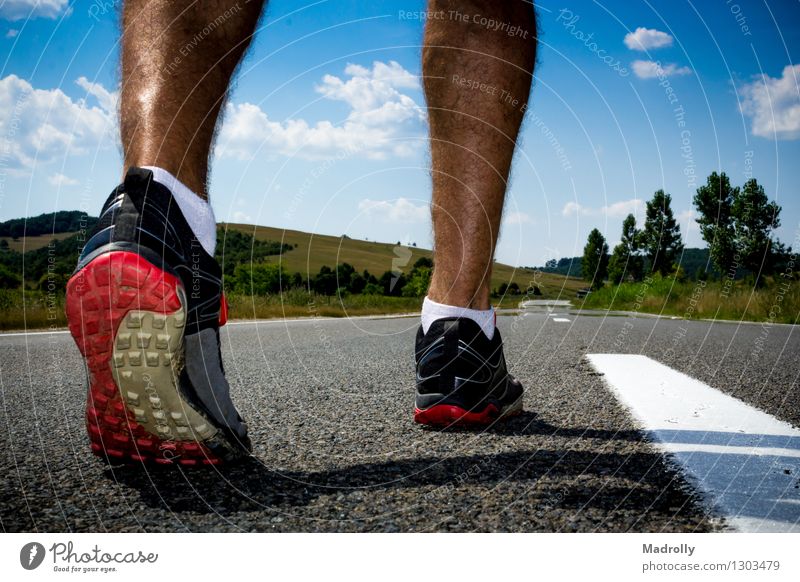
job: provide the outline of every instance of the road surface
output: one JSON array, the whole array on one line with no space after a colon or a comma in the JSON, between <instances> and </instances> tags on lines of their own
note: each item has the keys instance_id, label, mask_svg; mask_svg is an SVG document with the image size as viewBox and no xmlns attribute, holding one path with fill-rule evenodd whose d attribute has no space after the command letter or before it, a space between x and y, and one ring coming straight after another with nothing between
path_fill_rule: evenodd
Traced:
<instances>
[{"instance_id":1,"label":"road surface","mask_svg":"<svg viewBox=\"0 0 800 582\"><path fill-rule=\"evenodd\" d=\"M414 380L412 357L417 318L328 319L234 323L223 328L223 352L235 400L250 425L254 458L231 468L194 470L111 467L89 454L83 425L84 385L82 361L68 333L0 334L0 481L0 522L5 531L554 531L558 532L631 531L717 531L731 528L797 530L800 517L800 441L791 431L800 424L800 339L795 327L704 322L572 312L565 306L535 307L499 318L510 368L526 385L525 413L502 425L478 433L428 431L412 423ZM702 400L687 416L661 414L658 398L685 399L676 386L688 377L684 389ZM674 454L657 440L678 434L679 446L691 446L691 451ZM636 408L639 397L668 429L648 425L648 410ZM738 422L751 411L766 423L752 429ZM639 354L643 371L633 374L624 354ZM716 413L726 430L703 428L702 423ZM726 417L714 399L744 408ZM622 354L606 360L592 354Z\"/></svg>"}]
</instances>

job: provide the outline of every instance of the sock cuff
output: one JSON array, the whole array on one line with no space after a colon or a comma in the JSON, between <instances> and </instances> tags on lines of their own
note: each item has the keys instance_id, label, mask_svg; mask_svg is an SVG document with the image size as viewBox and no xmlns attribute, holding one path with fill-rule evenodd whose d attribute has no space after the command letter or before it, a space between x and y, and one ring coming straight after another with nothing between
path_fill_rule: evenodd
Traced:
<instances>
[{"instance_id":1,"label":"sock cuff","mask_svg":"<svg viewBox=\"0 0 800 582\"><path fill-rule=\"evenodd\" d=\"M486 310L479 310L462 307L443 304L431 300L426 296L423 302L421 318L421 322L423 333L427 332L433 322L439 319L455 317L470 319L479 325L489 340L493 338L496 325L496 316L493 306Z\"/></svg>"},{"instance_id":2,"label":"sock cuff","mask_svg":"<svg viewBox=\"0 0 800 582\"><path fill-rule=\"evenodd\" d=\"M171 192L183 214L200 244L209 255L213 256L216 248L216 222L213 210L209 202L201 198L177 178L165 169L154 166L142 166L152 172L154 180L168 188Z\"/></svg>"}]
</instances>

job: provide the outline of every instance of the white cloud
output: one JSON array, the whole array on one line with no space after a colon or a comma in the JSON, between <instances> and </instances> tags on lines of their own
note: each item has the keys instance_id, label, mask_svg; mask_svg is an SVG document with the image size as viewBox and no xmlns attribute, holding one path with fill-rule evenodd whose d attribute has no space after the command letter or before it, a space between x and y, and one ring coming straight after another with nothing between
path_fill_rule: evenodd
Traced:
<instances>
[{"instance_id":1,"label":"white cloud","mask_svg":"<svg viewBox=\"0 0 800 582\"><path fill-rule=\"evenodd\" d=\"M521 212L510 212L504 214L503 220L504 224L508 225L512 225L533 224L533 219L527 213Z\"/></svg>"},{"instance_id":2,"label":"white cloud","mask_svg":"<svg viewBox=\"0 0 800 582\"><path fill-rule=\"evenodd\" d=\"M780 78L773 78L765 74L752 82L741 87L739 92L743 99L741 107L743 113L751 118L751 131L755 136L790 140L800 138L800 91L798 87L798 78L800 74L800 65L789 65L784 68Z\"/></svg>"},{"instance_id":3,"label":"white cloud","mask_svg":"<svg viewBox=\"0 0 800 582\"><path fill-rule=\"evenodd\" d=\"M253 223L252 217L248 214L242 211L237 210L231 214L230 222L237 223Z\"/></svg>"},{"instance_id":4,"label":"white cloud","mask_svg":"<svg viewBox=\"0 0 800 582\"><path fill-rule=\"evenodd\" d=\"M5 35L5 38L13 38L17 36L19 32L19 30L15 29L9 29Z\"/></svg>"},{"instance_id":5,"label":"white cloud","mask_svg":"<svg viewBox=\"0 0 800 582\"><path fill-rule=\"evenodd\" d=\"M641 79L649 79L661 77L678 76L688 75L692 72L689 67L683 66L682 67L672 63L662 64L660 62L647 60L634 60L631 65L635 75Z\"/></svg>"},{"instance_id":6,"label":"white cloud","mask_svg":"<svg viewBox=\"0 0 800 582\"><path fill-rule=\"evenodd\" d=\"M85 90L90 95L96 98L102 109L110 113L115 113L117 108L119 94L115 92L110 92L98 83L93 83L83 76L77 79L76 84Z\"/></svg>"},{"instance_id":7,"label":"white cloud","mask_svg":"<svg viewBox=\"0 0 800 582\"><path fill-rule=\"evenodd\" d=\"M633 214L638 217L645 208L645 201L637 198L618 202L602 207L599 212L602 215L606 215L610 217L625 217L629 214Z\"/></svg>"},{"instance_id":8,"label":"white cloud","mask_svg":"<svg viewBox=\"0 0 800 582\"><path fill-rule=\"evenodd\" d=\"M56 187L69 186L74 186L79 184L78 180L71 178L61 173L56 173L48 177L48 182L52 185Z\"/></svg>"},{"instance_id":9,"label":"white cloud","mask_svg":"<svg viewBox=\"0 0 800 582\"><path fill-rule=\"evenodd\" d=\"M392 201L376 201L369 199L364 199L359 203L358 208L363 214L388 222L404 222L417 223L428 221L430 217L430 212L428 204L417 205L408 199L402 197Z\"/></svg>"},{"instance_id":10,"label":"white cloud","mask_svg":"<svg viewBox=\"0 0 800 582\"><path fill-rule=\"evenodd\" d=\"M12 171L28 171L36 163L46 163L69 154L81 154L92 148L115 143L116 129L115 113L103 107L113 96L98 85L94 85L100 106L89 106L84 99L73 100L59 89L46 90L36 89L27 81L14 75L10 75L0 80L0 146L8 167ZM102 96L102 92L106 93L109 97Z\"/></svg>"},{"instance_id":11,"label":"white cloud","mask_svg":"<svg viewBox=\"0 0 800 582\"><path fill-rule=\"evenodd\" d=\"M641 199L631 199L617 202L597 208L588 207L572 201L565 204L562 210L562 215L566 217L573 216L605 216L615 218L623 218L630 214L639 217L645 207L645 202Z\"/></svg>"},{"instance_id":12,"label":"white cloud","mask_svg":"<svg viewBox=\"0 0 800 582\"><path fill-rule=\"evenodd\" d=\"M673 37L667 33L654 29L649 29L642 27L638 27L635 31L627 34L624 38L624 43L629 49L642 51L665 47L672 46L673 42Z\"/></svg>"},{"instance_id":13,"label":"white cloud","mask_svg":"<svg viewBox=\"0 0 800 582\"><path fill-rule=\"evenodd\" d=\"M575 202L569 201L571 202L566 203L562 210L562 215L566 217L577 215L584 215L588 214L587 209L581 205Z\"/></svg>"},{"instance_id":14,"label":"white cloud","mask_svg":"<svg viewBox=\"0 0 800 582\"><path fill-rule=\"evenodd\" d=\"M57 18L62 14L68 12L69 0L4 0L0 5L0 18L12 21L39 17L53 19Z\"/></svg>"},{"instance_id":15,"label":"white cloud","mask_svg":"<svg viewBox=\"0 0 800 582\"><path fill-rule=\"evenodd\" d=\"M350 109L345 121L335 124L327 119L312 124L302 118L275 122L257 105L246 103L228 105L217 149L220 155L249 160L259 148L267 154L295 155L313 159L358 154L375 159L410 155L414 150L414 142L404 141L403 137L421 137L425 112L412 98L398 90L419 88L418 80L395 61L388 63L374 62L371 70L359 65L350 64L345 68L346 80L332 75L325 75L315 91L328 100L344 102Z\"/></svg>"}]
</instances>

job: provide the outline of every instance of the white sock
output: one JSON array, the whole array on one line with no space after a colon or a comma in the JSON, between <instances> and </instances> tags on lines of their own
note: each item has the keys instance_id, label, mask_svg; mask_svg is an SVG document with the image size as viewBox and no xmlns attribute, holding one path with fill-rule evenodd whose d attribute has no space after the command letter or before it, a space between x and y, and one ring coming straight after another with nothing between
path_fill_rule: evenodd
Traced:
<instances>
[{"instance_id":1,"label":"white sock","mask_svg":"<svg viewBox=\"0 0 800 582\"><path fill-rule=\"evenodd\" d=\"M421 321L423 333L427 332L433 322L439 319L456 317L470 319L479 325L489 340L493 338L496 322L494 309L491 307L487 310L478 310L467 308L442 304L433 301L425 297L422 308Z\"/></svg>"},{"instance_id":2,"label":"white sock","mask_svg":"<svg viewBox=\"0 0 800 582\"><path fill-rule=\"evenodd\" d=\"M155 180L169 189L177 202L180 209L200 244L209 255L214 256L216 244L216 223L212 207L209 202L201 198L169 172L159 167L149 166L142 167L151 171Z\"/></svg>"}]
</instances>

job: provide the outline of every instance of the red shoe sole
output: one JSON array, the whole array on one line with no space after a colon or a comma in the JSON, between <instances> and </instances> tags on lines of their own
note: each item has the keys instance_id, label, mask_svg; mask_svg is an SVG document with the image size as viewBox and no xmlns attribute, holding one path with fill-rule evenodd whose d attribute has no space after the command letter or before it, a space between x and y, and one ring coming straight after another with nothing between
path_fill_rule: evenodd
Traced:
<instances>
[{"instance_id":1,"label":"red shoe sole","mask_svg":"<svg viewBox=\"0 0 800 582\"><path fill-rule=\"evenodd\" d=\"M510 417L520 413L522 409L521 402L509 406L504 412L500 410L493 404L489 404L482 412L474 412L466 410L458 406L441 404L423 410L415 407L414 416L414 421L420 424L441 428L451 427L455 428L484 427L492 424L500 419Z\"/></svg>"},{"instance_id":2,"label":"red shoe sole","mask_svg":"<svg viewBox=\"0 0 800 582\"><path fill-rule=\"evenodd\" d=\"M89 381L86 410L86 424L92 452L114 462L131 461L171 465L177 463L186 466L219 464L222 460L198 441L163 439L136 422L135 414L126 403L112 364L116 337L123 319L133 310L156 314L174 314L183 308L178 290L183 288L179 279L155 266L136 253L115 251L97 257L68 281L66 295L66 313L70 331L88 367Z\"/></svg>"}]
</instances>

